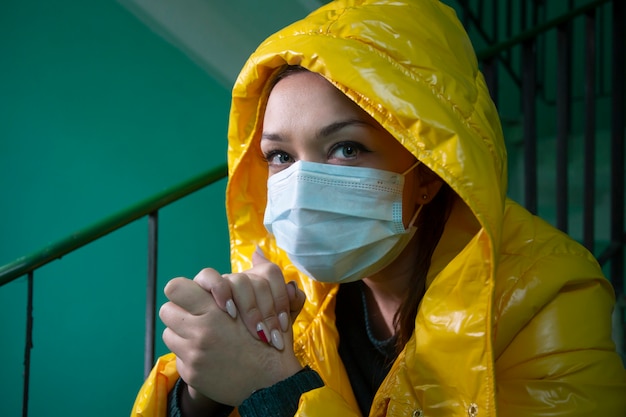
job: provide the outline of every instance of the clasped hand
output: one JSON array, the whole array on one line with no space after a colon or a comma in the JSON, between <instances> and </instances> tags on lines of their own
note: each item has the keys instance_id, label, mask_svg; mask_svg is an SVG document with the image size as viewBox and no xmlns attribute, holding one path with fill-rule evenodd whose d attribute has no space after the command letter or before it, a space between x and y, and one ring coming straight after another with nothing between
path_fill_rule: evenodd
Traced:
<instances>
[{"instance_id":1,"label":"clasped hand","mask_svg":"<svg viewBox=\"0 0 626 417\"><path fill-rule=\"evenodd\" d=\"M163 339L168 348L177 355L177 370L189 389L191 397L202 396L216 402L236 406L256 390L270 386L296 373L302 368L293 352L293 336L291 324L304 304L305 296L293 283L285 284L283 276L278 266L270 262L257 252L253 256L253 267L242 273L222 275L210 268L204 269L192 280L180 277L172 279L166 286L164 291L169 301L162 306L159 315L166 327L163 333Z\"/></svg>"}]
</instances>

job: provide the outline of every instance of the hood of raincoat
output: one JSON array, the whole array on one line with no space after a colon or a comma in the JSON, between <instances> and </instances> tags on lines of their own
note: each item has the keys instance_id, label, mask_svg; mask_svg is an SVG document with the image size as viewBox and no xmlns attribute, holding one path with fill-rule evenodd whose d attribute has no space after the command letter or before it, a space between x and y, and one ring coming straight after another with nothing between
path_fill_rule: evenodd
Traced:
<instances>
[{"instance_id":1,"label":"hood of raincoat","mask_svg":"<svg viewBox=\"0 0 626 417\"><path fill-rule=\"evenodd\" d=\"M263 160L259 146L269 81L283 65L299 65L323 76L374 118L404 146L448 184L460 196L479 225L464 242L465 247L455 249L455 258L432 262L442 265L436 277L429 276L428 289L422 300L414 326L421 336L408 341L397 363L411 364L392 371L380 391L406 393L410 390L392 388L415 386L448 386L461 398L476 399L482 408L493 409L492 307L496 251L499 246L506 193L506 154L500 123L468 36L452 9L436 0L357 1L345 0L330 3L270 37L259 46L244 66L233 89L229 128L227 206L233 272L251 268L251 256L258 245L267 257L281 267L287 281L295 280L307 295L307 303L294 326L295 348L302 361L315 361L307 352L317 352L314 366L322 375L328 385L347 398L351 397L349 383L335 371L342 367L333 348L339 340L333 322L330 304L337 285L316 282L300 274L264 228L263 221L266 199L267 163ZM433 362L447 363L450 369L468 369L468 373L440 371ZM320 324L318 334L309 334L315 326L307 326L316 321ZM435 399L442 407L450 397ZM432 358L436 351L448 353L442 357Z\"/></svg>"},{"instance_id":2,"label":"hood of raincoat","mask_svg":"<svg viewBox=\"0 0 626 417\"><path fill-rule=\"evenodd\" d=\"M273 258L281 255L262 224L266 201L267 163L263 160L259 147L268 80L283 65L300 65L323 76L372 116L407 149L451 186L471 209L492 242L497 246L506 190L506 153L499 120L467 34L452 9L436 0L362 1L335 1L271 36L256 49L243 68L234 86L229 126L227 212L229 219L233 270L249 268L252 253L257 245Z\"/></svg>"}]
</instances>

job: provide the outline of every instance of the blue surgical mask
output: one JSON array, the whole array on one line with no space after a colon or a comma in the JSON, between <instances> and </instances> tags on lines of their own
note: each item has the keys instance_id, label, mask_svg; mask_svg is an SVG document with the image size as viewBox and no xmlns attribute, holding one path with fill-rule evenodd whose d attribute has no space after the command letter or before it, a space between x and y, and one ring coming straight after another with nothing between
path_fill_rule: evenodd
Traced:
<instances>
[{"instance_id":1,"label":"blue surgical mask","mask_svg":"<svg viewBox=\"0 0 626 417\"><path fill-rule=\"evenodd\" d=\"M275 237L278 247L285 251L292 263L301 271L317 281L326 282L350 282L362 279L385 268L401 253L417 230L413 225L422 206L415 213L409 227L405 229L402 219L402 197L405 175L419 164L419 161L403 173L398 173L376 169L298 161L286 169L270 177L268 181L268 194L264 225Z\"/></svg>"}]
</instances>

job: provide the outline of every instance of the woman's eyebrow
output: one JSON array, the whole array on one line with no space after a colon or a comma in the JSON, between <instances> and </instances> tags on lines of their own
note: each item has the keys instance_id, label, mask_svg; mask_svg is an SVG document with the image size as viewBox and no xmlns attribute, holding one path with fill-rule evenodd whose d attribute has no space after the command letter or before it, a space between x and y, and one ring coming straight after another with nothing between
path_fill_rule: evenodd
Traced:
<instances>
[{"instance_id":1,"label":"woman's eyebrow","mask_svg":"<svg viewBox=\"0 0 626 417\"><path fill-rule=\"evenodd\" d=\"M273 133L262 132L261 136L261 140L267 140L275 142L280 142L284 141L283 137L279 134Z\"/></svg>"},{"instance_id":2,"label":"woman's eyebrow","mask_svg":"<svg viewBox=\"0 0 626 417\"><path fill-rule=\"evenodd\" d=\"M317 134L318 137L324 137L329 136L337 132L346 127L354 125L362 125L366 127L373 128L375 129L376 127L370 123L366 121L358 119L348 119L350 120L341 121L330 124L320 129Z\"/></svg>"},{"instance_id":3,"label":"woman's eyebrow","mask_svg":"<svg viewBox=\"0 0 626 417\"><path fill-rule=\"evenodd\" d=\"M326 137L331 135L337 132L346 127L356 125L360 125L374 129L378 129L376 126L366 121L358 119L350 119L348 120L340 121L332 123L322 128L317 132L316 137ZM261 140L266 140L274 142L284 142L285 140L281 134L277 133L266 132L262 132L261 136Z\"/></svg>"}]
</instances>

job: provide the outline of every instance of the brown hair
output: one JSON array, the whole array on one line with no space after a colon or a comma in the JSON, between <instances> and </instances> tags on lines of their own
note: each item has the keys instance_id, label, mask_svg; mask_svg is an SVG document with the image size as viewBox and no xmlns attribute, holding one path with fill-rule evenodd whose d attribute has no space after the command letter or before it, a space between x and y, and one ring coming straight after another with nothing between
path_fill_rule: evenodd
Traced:
<instances>
[{"instance_id":1,"label":"brown hair","mask_svg":"<svg viewBox=\"0 0 626 417\"><path fill-rule=\"evenodd\" d=\"M455 194L448 184L444 182L438 192L429 203L424 206L417 220L417 240L419 247L417 254L416 267L413 278L410 282L406 297L403 301L394 318L394 324L397 334L396 346L399 353L413 334L418 307L426 291L426 280L431 263L432 255L441 237L453 204Z\"/></svg>"}]
</instances>

